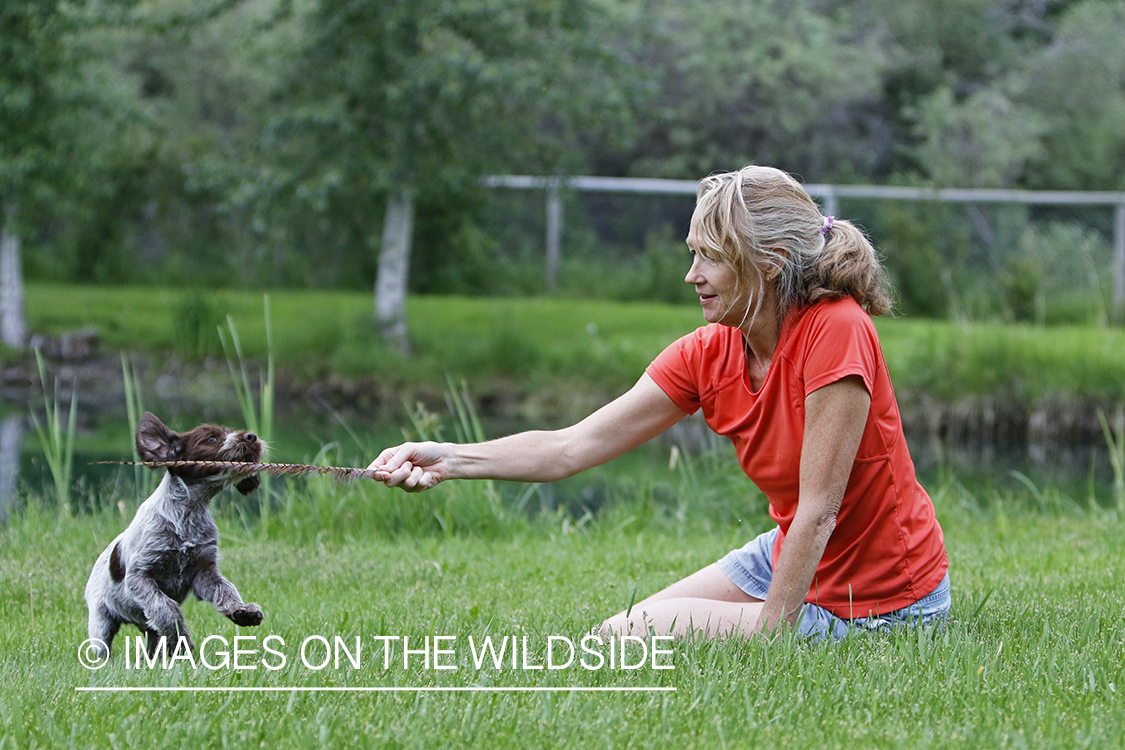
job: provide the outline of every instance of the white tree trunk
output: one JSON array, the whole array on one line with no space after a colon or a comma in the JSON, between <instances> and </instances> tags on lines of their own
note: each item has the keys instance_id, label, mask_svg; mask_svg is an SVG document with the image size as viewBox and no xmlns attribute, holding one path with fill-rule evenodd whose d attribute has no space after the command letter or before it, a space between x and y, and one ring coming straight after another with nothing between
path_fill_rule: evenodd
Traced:
<instances>
[{"instance_id":1,"label":"white tree trunk","mask_svg":"<svg viewBox=\"0 0 1125 750\"><path fill-rule=\"evenodd\" d=\"M24 276L19 268L19 237L15 232L16 207L9 204L4 204L3 216L0 225L0 341L14 349L23 349L27 342L27 321L24 317Z\"/></svg>"},{"instance_id":2,"label":"white tree trunk","mask_svg":"<svg viewBox=\"0 0 1125 750\"><path fill-rule=\"evenodd\" d=\"M0 424L0 527L3 527L7 519L7 507L11 505L15 497L20 471L20 455L26 416L13 415L5 418Z\"/></svg>"},{"instance_id":3,"label":"white tree trunk","mask_svg":"<svg viewBox=\"0 0 1125 750\"><path fill-rule=\"evenodd\" d=\"M406 298L414 214L413 196L403 191L395 191L389 195L382 238L375 292L375 305L376 317L385 341L403 353L409 352L406 316Z\"/></svg>"},{"instance_id":4,"label":"white tree trunk","mask_svg":"<svg viewBox=\"0 0 1125 750\"><path fill-rule=\"evenodd\" d=\"M24 315L23 284L20 260L20 242L14 228L15 208L8 204L5 204L0 230L0 341L9 347L21 349L26 345L27 335L27 327Z\"/></svg>"}]
</instances>

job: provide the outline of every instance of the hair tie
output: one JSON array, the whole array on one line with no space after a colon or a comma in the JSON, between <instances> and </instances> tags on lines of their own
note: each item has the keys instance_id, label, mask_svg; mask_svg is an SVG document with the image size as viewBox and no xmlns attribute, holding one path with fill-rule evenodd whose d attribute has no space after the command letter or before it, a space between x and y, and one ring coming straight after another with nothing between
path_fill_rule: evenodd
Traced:
<instances>
[{"instance_id":1,"label":"hair tie","mask_svg":"<svg viewBox=\"0 0 1125 750\"><path fill-rule=\"evenodd\" d=\"M824 221L822 229L822 234L826 239L829 232L833 227L835 216L828 216L824 217Z\"/></svg>"}]
</instances>

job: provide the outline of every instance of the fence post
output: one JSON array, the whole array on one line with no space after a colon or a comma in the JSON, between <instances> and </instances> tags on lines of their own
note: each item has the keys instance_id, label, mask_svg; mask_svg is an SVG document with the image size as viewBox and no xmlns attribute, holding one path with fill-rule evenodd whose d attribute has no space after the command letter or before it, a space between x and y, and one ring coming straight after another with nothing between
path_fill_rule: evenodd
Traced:
<instances>
[{"instance_id":1,"label":"fence post","mask_svg":"<svg viewBox=\"0 0 1125 750\"><path fill-rule=\"evenodd\" d=\"M1113 320L1118 324L1125 324L1125 203L1118 203L1115 209L1115 241L1114 266Z\"/></svg>"},{"instance_id":2,"label":"fence post","mask_svg":"<svg viewBox=\"0 0 1125 750\"><path fill-rule=\"evenodd\" d=\"M558 271L561 258L561 236L563 220L563 210L561 192L561 178L554 177L547 181L546 195L546 278L548 290L552 292L557 289Z\"/></svg>"},{"instance_id":3,"label":"fence post","mask_svg":"<svg viewBox=\"0 0 1125 750\"><path fill-rule=\"evenodd\" d=\"M827 216L839 216L839 200L836 191L829 185L828 189L823 192L823 213Z\"/></svg>"}]
</instances>

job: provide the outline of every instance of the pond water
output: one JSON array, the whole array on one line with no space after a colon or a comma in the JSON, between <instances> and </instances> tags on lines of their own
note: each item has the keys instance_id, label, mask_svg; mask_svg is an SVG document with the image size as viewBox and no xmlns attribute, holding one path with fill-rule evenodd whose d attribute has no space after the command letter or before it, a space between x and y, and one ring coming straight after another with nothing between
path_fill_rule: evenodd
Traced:
<instances>
[{"instance_id":1,"label":"pond water","mask_svg":"<svg viewBox=\"0 0 1125 750\"><path fill-rule=\"evenodd\" d=\"M953 478L975 494L998 490L1002 495L1032 492L1053 488L1083 505L1092 491L1102 503L1112 496L1113 471L1105 444L1047 444L1015 445L968 441L947 444L929 436L907 435L920 479L930 491ZM405 415L377 422L355 417L345 418L324 404L305 404L277 416L269 460L287 463L325 463L341 466L366 466L382 448L399 443L413 427ZM574 478L542 487L538 494L543 507L559 505L596 510L614 490L662 481L674 484L679 476L669 462L672 451L694 456L703 451L728 451L732 468L735 455L727 442L708 432L699 419L689 419L666 435L610 463ZM135 496L134 466L94 465L95 461L132 461L132 438L124 409L80 409L73 469L73 496L79 507ZM29 411L14 409L0 421L0 523L5 519L6 509L25 495L54 496L53 480ZM151 409L175 430L186 430L205 420L240 426L245 420L232 405L227 411L180 404L171 407L157 404ZM559 425L524 425L513 419L482 419L485 435L495 437L532 427L551 427ZM453 417L434 412L429 423L442 429L445 439L456 439Z\"/></svg>"}]
</instances>

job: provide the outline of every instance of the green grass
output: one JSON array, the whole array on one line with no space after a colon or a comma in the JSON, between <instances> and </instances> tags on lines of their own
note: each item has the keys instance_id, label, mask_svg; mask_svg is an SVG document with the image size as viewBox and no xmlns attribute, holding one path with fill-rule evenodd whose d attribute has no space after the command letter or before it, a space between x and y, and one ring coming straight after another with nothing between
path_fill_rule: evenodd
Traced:
<instances>
[{"instance_id":1,"label":"green grass","mask_svg":"<svg viewBox=\"0 0 1125 750\"><path fill-rule=\"evenodd\" d=\"M857 747L1120 747L1125 740L1125 616L1125 551L1119 543L1125 524L1116 511L1065 497L1050 488L979 495L949 480L932 491L952 559L954 610L945 630L862 637L834 646L805 643L675 643L669 670L475 669L466 645L470 637L528 636L532 664L543 663L549 635L577 640L603 617L711 561L766 526L761 497L703 459L688 473L652 477L593 512L532 514L489 493L485 483L450 484L419 496L365 484L337 486L322 480L295 481L264 529L238 498L224 496L216 507L223 533L224 572L268 613L262 628L238 630L200 602L185 605L198 644L208 635L276 635L285 640L286 668L267 671L263 651L242 661L258 669L126 669L120 648L109 666L91 673L78 664L77 650L86 633L81 593L93 559L127 521L133 508L102 504L92 514L63 516L37 498L27 498L0 537L0 747L278 747ZM289 687L345 686L674 687L673 693L297 693L83 693L84 686ZM372 637L453 636L457 670L426 669L419 658L385 669ZM310 669L300 664L299 643L314 635L366 643L361 667Z\"/></svg>"},{"instance_id":2,"label":"green grass","mask_svg":"<svg viewBox=\"0 0 1125 750\"><path fill-rule=\"evenodd\" d=\"M953 399L985 395L1029 404L1045 398L1111 400L1125 399L1125 330L1087 326L1038 327L1024 324L961 323L904 319L884 319L877 324L890 371L897 388L922 392L937 398Z\"/></svg>"},{"instance_id":3,"label":"green grass","mask_svg":"<svg viewBox=\"0 0 1125 750\"><path fill-rule=\"evenodd\" d=\"M383 349L374 332L371 296L364 293L284 290L270 292L274 353L279 367L299 378L368 377L386 385L422 384L443 388L447 373L468 379L475 393L486 383L516 384L526 397L552 384L569 384L567 399L591 392L602 398L627 388L665 345L703 323L695 306L535 298L517 299L441 297L412 297L407 304L413 355L406 358ZM1075 326L1049 327L886 318L877 322L893 380L900 392L914 391L945 399L984 395L1026 402L1045 398L1125 400L1125 330ZM177 332L178 319L222 322L227 314L234 320L248 357L264 358L266 352L262 294L257 292L59 286L30 284L26 296L31 328L48 335L92 325L100 331L106 348L188 356L202 352L221 353L214 331Z\"/></svg>"},{"instance_id":4,"label":"green grass","mask_svg":"<svg viewBox=\"0 0 1125 750\"><path fill-rule=\"evenodd\" d=\"M126 670L121 650L104 670L86 671L76 657L86 629L82 589L97 553L128 523L136 504L122 488L78 488L77 512L63 515L40 496L21 497L0 537L0 749L32 747L437 747L1119 747L1125 744L1125 549L1120 545L1125 519L1111 497L1068 497L1057 489L1010 481L970 490L948 477L931 487L952 559L955 610L945 629L859 638L834 646L805 643L676 643L670 670L476 670L468 660L468 638L528 636L532 663L542 663L550 635L577 640L604 617L710 562L768 526L763 498L720 455L707 453L600 485L594 500L556 509L532 487L457 482L418 496L366 483L341 486L314 479L284 481L269 513L228 492L213 504L223 533L224 572L268 614L262 628L240 630L197 601L185 606L197 644L209 635L276 635L285 640L286 668ZM320 292L270 292L273 350L280 367L306 377L371 375L393 384L446 385L446 372L475 381L508 381L534 394L553 383L610 392L628 385L667 342L699 325L695 307L531 299L413 298L409 305L415 355L391 356L373 339L369 295ZM878 323L896 386L950 398L980 393L1015 398L1124 398L1125 336L1120 330L991 326L889 318ZM202 322L231 314L249 358L266 355L261 293L30 286L27 295L32 328L49 334L96 324L108 349L219 356L202 330L177 332L176 310ZM84 693L87 686L186 687L674 687L673 693L333 692ZM371 638L382 635L454 637L459 669L427 670L418 661L384 670ZM299 664L299 643L313 635L365 639L363 666L312 670ZM606 467L607 475L626 474L627 457ZM328 463L359 465L350 456L324 455Z\"/></svg>"}]
</instances>

